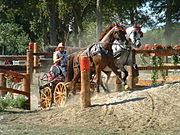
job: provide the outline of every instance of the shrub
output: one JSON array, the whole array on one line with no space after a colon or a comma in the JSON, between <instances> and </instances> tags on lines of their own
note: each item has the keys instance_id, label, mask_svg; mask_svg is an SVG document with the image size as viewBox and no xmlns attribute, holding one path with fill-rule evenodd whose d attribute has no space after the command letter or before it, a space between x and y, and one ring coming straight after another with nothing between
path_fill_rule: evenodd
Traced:
<instances>
[{"instance_id":1,"label":"shrub","mask_svg":"<svg viewBox=\"0 0 180 135\"><path fill-rule=\"evenodd\" d=\"M24 109L27 109L27 99L26 98L22 96L18 96L15 98L11 97L13 96L8 95L3 98L0 98L0 110L3 110L7 108L8 107L12 107Z\"/></svg>"}]
</instances>

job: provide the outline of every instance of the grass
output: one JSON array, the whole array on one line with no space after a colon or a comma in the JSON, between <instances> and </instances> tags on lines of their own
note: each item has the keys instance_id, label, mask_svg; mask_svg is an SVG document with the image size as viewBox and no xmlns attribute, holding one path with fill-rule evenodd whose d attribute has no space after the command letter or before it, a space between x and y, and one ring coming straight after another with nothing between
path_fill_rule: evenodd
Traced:
<instances>
[{"instance_id":1,"label":"grass","mask_svg":"<svg viewBox=\"0 0 180 135\"><path fill-rule=\"evenodd\" d=\"M8 95L7 94L4 98L0 98L0 110L3 110L9 107L17 108L26 109L27 109L27 99L26 98L22 96L18 96L14 98L12 96Z\"/></svg>"}]
</instances>

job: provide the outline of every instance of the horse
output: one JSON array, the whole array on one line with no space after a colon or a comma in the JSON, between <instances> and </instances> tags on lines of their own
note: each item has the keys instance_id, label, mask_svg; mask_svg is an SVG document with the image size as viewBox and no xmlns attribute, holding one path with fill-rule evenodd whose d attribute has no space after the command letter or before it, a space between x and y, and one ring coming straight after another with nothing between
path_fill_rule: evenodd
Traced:
<instances>
[{"instance_id":1,"label":"horse","mask_svg":"<svg viewBox=\"0 0 180 135\"><path fill-rule=\"evenodd\" d=\"M75 85L80 78L80 68L79 59L82 55L86 54L89 57L91 65L91 72L90 70L91 75L89 76L92 76L92 74L96 73L96 89L99 94L99 86L101 83L101 72L106 66L110 67L113 72L121 79L121 73L120 73L115 65L114 60L112 46L114 41L117 40L121 41L122 43L126 44L127 41L125 36L126 34L126 32L123 26L118 24L113 24L106 28L104 32L101 33L101 41L92 45L78 52L76 52L70 55L69 60L67 67L67 74L65 82L70 82L71 80L73 87L73 91L75 86Z\"/></svg>"},{"instance_id":2,"label":"horse","mask_svg":"<svg viewBox=\"0 0 180 135\"><path fill-rule=\"evenodd\" d=\"M141 39L143 36L143 31L142 33L141 29L143 26L144 25L140 25L134 24L134 25L126 29L126 33L127 33L126 37L128 41L128 45L124 46L124 44L117 40L115 40L112 46L113 54L115 60L115 64L117 68L121 70L124 74L123 78L121 78L125 81L126 81L128 74L127 70L125 69L125 65L129 65L133 67L134 67L136 75L137 76L139 75L138 70L138 68L136 64L132 62L131 55L132 57L132 51L130 50L138 48L142 45L141 43ZM108 82L110 78L111 72L111 70L107 69L102 71L107 75L105 82L106 89L108 89ZM128 88L127 84L126 87L127 88Z\"/></svg>"}]
</instances>

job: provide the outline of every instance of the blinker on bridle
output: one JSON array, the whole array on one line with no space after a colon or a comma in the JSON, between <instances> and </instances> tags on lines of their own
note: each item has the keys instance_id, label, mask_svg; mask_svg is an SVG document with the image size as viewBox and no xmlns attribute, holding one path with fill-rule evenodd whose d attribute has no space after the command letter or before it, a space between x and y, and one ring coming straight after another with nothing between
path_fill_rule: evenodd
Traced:
<instances>
[{"instance_id":1,"label":"blinker on bridle","mask_svg":"<svg viewBox=\"0 0 180 135\"><path fill-rule=\"evenodd\" d=\"M126 30L122 28L118 28L115 30L115 34L119 33L119 31L121 31L125 34L126 34Z\"/></svg>"}]
</instances>

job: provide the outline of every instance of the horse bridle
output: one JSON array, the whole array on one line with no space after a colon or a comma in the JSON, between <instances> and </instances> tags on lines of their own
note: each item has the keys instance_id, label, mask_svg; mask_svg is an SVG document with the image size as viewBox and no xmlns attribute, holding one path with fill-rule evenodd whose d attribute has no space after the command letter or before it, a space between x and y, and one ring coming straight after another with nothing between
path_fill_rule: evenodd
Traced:
<instances>
[{"instance_id":1,"label":"horse bridle","mask_svg":"<svg viewBox=\"0 0 180 135\"><path fill-rule=\"evenodd\" d=\"M130 40L130 35L134 33L132 32L137 32L141 35L139 36L142 37L143 33L140 29L136 29L132 30L129 34L128 37ZM135 42L141 39L139 38L134 38Z\"/></svg>"}]
</instances>

